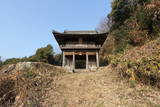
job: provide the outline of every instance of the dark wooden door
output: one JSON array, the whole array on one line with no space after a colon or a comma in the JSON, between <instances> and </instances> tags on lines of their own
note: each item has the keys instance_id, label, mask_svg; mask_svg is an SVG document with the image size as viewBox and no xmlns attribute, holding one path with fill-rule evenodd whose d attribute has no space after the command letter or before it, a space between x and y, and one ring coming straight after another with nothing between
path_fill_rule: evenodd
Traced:
<instances>
[{"instance_id":1,"label":"dark wooden door","mask_svg":"<svg viewBox=\"0 0 160 107\"><path fill-rule=\"evenodd\" d=\"M75 68L78 69L86 69L86 56L84 55L76 55L75 58Z\"/></svg>"}]
</instances>

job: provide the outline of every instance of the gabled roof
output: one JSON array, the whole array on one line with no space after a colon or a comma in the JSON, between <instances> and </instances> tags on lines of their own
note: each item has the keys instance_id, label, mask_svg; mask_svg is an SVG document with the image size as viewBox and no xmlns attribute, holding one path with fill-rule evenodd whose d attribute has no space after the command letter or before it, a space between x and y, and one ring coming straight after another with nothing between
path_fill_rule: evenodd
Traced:
<instances>
[{"instance_id":1,"label":"gabled roof","mask_svg":"<svg viewBox=\"0 0 160 107\"><path fill-rule=\"evenodd\" d=\"M107 37L108 32L104 33L99 33L96 31L65 31L61 33L62 32L58 32L54 30L52 31L54 32L52 32L59 45L64 44L68 41L73 41L74 43L75 38L79 38L79 37L87 39L96 43L97 44L101 44L102 46Z\"/></svg>"},{"instance_id":2,"label":"gabled roof","mask_svg":"<svg viewBox=\"0 0 160 107\"><path fill-rule=\"evenodd\" d=\"M96 35L107 34L109 32L101 33L100 33L94 30L89 30L91 31L87 30L89 31L71 31L65 30L64 32L60 32L53 30L52 34L53 32L54 36L55 34L68 35Z\"/></svg>"}]
</instances>

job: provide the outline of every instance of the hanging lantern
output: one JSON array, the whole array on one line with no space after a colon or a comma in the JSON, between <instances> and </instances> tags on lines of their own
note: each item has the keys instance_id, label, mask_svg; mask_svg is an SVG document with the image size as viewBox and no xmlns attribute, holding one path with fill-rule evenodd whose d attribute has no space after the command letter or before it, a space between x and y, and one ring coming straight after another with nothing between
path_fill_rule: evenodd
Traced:
<instances>
[{"instance_id":1,"label":"hanging lantern","mask_svg":"<svg viewBox=\"0 0 160 107\"><path fill-rule=\"evenodd\" d=\"M82 53L80 51L79 55L82 56Z\"/></svg>"}]
</instances>

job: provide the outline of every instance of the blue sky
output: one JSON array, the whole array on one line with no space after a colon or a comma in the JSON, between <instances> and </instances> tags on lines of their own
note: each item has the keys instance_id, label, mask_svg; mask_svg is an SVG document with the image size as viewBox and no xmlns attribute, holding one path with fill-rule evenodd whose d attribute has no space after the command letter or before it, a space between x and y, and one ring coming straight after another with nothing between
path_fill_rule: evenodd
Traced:
<instances>
[{"instance_id":1,"label":"blue sky","mask_svg":"<svg viewBox=\"0 0 160 107\"><path fill-rule=\"evenodd\" d=\"M111 10L111 0L0 0L0 56L1 56L6 59L6 58L19 57L29 56L34 54L37 48L43 47L47 45L47 44L51 44L54 48L54 51L57 53L61 52L60 51L59 47L52 34L52 30L54 29L59 31L70 30L94 30L99 23Z\"/></svg>"}]
</instances>

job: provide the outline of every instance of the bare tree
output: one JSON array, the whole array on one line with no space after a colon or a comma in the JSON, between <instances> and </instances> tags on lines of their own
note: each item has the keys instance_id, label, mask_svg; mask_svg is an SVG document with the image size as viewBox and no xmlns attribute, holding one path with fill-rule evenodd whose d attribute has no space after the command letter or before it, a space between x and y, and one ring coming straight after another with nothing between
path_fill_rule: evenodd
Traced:
<instances>
[{"instance_id":1,"label":"bare tree","mask_svg":"<svg viewBox=\"0 0 160 107\"><path fill-rule=\"evenodd\" d=\"M107 17L105 17L105 18L101 20L96 29L96 31L100 33L109 32L112 25L112 19Z\"/></svg>"}]
</instances>

